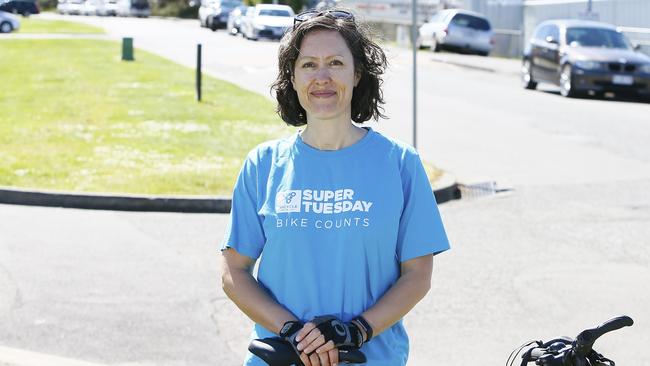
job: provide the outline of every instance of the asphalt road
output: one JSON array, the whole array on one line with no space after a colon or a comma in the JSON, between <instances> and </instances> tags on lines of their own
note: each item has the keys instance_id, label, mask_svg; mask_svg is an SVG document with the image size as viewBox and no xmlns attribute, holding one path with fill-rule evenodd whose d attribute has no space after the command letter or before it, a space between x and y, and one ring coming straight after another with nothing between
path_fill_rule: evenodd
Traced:
<instances>
[{"instance_id":1,"label":"asphalt road","mask_svg":"<svg viewBox=\"0 0 650 366\"><path fill-rule=\"evenodd\" d=\"M627 314L637 321L634 326L601 338L595 348L621 365L650 364L650 357L641 352L650 341L650 294L647 289L650 275L650 105L621 100L566 100L551 88L536 92L520 90L516 76L517 62L446 55L419 54L420 69L419 150L428 159L469 183L489 180L515 189L511 192L443 204L441 210L453 248L436 259L432 291L405 319L413 343L409 365L503 364L511 350L528 340L574 335L615 315ZM112 365L238 365L246 345L249 322L224 296L220 289L217 246L228 216L90 211L0 205L0 365L3 350L19 350ZM105 25L112 36L133 35L136 45L191 66L197 41L204 44L206 71L257 92L265 92L274 72L277 43L248 41L199 28L196 21L181 21L76 17L82 21ZM388 48L392 66L385 82L387 112L392 118L376 127L390 135L410 141L410 54L402 49ZM462 63L496 70L489 72L455 65Z\"/></svg>"}]
</instances>

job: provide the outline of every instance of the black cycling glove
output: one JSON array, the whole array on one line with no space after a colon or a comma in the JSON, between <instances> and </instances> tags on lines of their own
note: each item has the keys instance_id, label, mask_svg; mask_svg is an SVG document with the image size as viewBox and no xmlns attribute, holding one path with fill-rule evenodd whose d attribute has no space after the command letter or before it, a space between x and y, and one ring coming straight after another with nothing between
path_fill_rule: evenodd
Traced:
<instances>
[{"instance_id":1,"label":"black cycling glove","mask_svg":"<svg viewBox=\"0 0 650 366\"><path fill-rule=\"evenodd\" d=\"M298 355L301 353L297 348L298 343L295 339L298 333L304 325L301 321L287 321L280 330L279 334L281 338L289 343Z\"/></svg>"},{"instance_id":2,"label":"black cycling glove","mask_svg":"<svg viewBox=\"0 0 650 366\"><path fill-rule=\"evenodd\" d=\"M360 329L355 323L349 322L345 323L336 317L331 315L315 317L311 322L314 323L324 337L326 343L332 339L335 348L348 347L355 349L361 348L363 341L363 335Z\"/></svg>"}]
</instances>

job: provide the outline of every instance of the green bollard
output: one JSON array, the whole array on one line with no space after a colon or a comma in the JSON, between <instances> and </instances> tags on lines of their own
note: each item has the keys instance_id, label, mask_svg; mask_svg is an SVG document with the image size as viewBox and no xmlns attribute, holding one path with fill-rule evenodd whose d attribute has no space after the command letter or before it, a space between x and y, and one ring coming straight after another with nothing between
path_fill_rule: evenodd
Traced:
<instances>
[{"instance_id":1,"label":"green bollard","mask_svg":"<svg viewBox=\"0 0 650 366\"><path fill-rule=\"evenodd\" d=\"M133 51L133 38L127 37L126 37L122 39L122 60L125 61L132 61L134 60Z\"/></svg>"}]
</instances>

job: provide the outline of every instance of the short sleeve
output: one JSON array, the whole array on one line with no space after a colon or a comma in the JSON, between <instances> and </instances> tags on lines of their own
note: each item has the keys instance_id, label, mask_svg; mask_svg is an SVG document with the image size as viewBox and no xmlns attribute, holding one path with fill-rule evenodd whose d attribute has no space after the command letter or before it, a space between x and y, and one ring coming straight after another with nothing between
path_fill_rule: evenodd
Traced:
<instances>
[{"instance_id":1,"label":"short sleeve","mask_svg":"<svg viewBox=\"0 0 650 366\"><path fill-rule=\"evenodd\" d=\"M263 229L262 220L259 214L258 183L257 165L254 152L252 152L245 161L243 165L235 185L233 193L230 217L230 221L226 231L224 240L221 246L221 251L230 248L235 249L238 253L255 259L259 257L262 251L265 241L265 237Z\"/></svg>"},{"instance_id":2,"label":"short sleeve","mask_svg":"<svg viewBox=\"0 0 650 366\"><path fill-rule=\"evenodd\" d=\"M399 224L397 251L398 261L403 262L421 256L431 254L437 254L450 248L448 240L431 186L421 161L417 153L407 150L405 154L401 174L404 199L404 204Z\"/></svg>"}]
</instances>

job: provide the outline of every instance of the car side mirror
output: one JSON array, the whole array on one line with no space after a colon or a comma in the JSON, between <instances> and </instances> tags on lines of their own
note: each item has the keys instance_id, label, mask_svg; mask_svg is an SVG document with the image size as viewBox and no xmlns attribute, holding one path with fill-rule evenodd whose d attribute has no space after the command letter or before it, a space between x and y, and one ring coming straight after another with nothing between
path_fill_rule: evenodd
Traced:
<instances>
[{"instance_id":1,"label":"car side mirror","mask_svg":"<svg viewBox=\"0 0 650 366\"><path fill-rule=\"evenodd\" d=\"M556 39L552 36L547 36L545 39L547 43L554 44L559 44L558 40Z\"/></svg>"},{"instance_id":2,"label":"car side mirror","mask_svg":"<svg viewBox=\"0 0 650 366\"><path fill-rule=\"evenodd\" d=\"M633 48L636 51L640 51L642 46L640 45L642 44L635 44L634 43Z\"/></svg>"}]
</instances>

